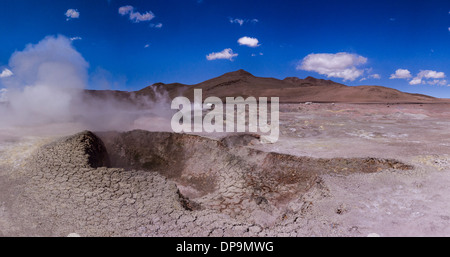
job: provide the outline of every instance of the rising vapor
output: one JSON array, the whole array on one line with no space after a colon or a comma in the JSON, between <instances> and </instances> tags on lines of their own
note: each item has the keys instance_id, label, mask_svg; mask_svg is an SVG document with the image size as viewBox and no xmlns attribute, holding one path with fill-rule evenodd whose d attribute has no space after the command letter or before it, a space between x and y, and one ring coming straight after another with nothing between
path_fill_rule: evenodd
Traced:
<instances>
[{"instance_id":1,"label":"rising vapor","mask_svg":"<svg viewBox=\"0 0 450 257\"><path fill-rule=\"evenodd\" d=\"M48 36L36 44L28 44L24 50L13 53L9 61L9 68L13 75L1 79L0 83L5 87L2 91L3 102L0 106L0 127L45 125L59 123L75 123L85 129L112 130L124 130L136 128L150 129L156 122L149 120L154 118L160 120L166 118L160 116L169 116L166 110L171 110L166 105L167 97L159 93L157 101L142 97L136 97L129 101L120 101L111 97L98 98L86 95L85 90L88 86L89 77L88 72L89 64L78 51L74 48L70 39L64 36Z\"/></svg>"}]
</instances>

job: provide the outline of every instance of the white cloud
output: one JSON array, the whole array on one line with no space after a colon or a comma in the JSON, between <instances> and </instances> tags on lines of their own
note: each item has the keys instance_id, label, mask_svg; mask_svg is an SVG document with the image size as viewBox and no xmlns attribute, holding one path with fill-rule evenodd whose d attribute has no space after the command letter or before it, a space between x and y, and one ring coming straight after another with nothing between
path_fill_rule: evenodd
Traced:
<instances>
[{"instance_id":1,"label":"white cloud","mask_svg":"<svg viewBox=\"0 0 450 257\"><path fill-rule=\"evenodd\" d=\"M261 52L258 54L254 53L250 55L253 57L260 55L259 56L265 55Z\"/></svg>"},{"instance_id":2,"label":"white cloud","mask_svg":"<svg viewBox=\"0 0 450 257\"><path fill-rule=\"evenodd\" d=\"M238 43L241 45L245 45L251 47L256 47L260 46L259 43L258 39L249 37L247 37L246 36L241 38L238 41Z\"/></svg>"},{"instance_id":3,"label":"white cloud","mask_svg":"<svg viewBox=\"0 0 450 257\"><path fill-rule=\"evenodd\" d=\"M74 19L79 18L80 14L78 10L74 9L68 9L65 14L65 15L67 18L66 20Z\"/></svg>"},{"instance_id":4,"label":"white cloud","mask_svg":"<svg viewBox=\"0 0 450 257\"><path fill-rule=\"evenodd\" d=\"M429 85L446 85L448 81L444 80L443 80L446 76L444 72L440 72L431 70L422 70L413 78L410 71L406 69L400 69L396 70L395 74L391 74L390 79L411 79L409 82L410 85L428 84Z\"/></svg>"},{"instance_id":5,"label":"white cloud","mask_svg":"<svg viewBox=\"0 0 450 257\"><path fill-rule=\"evenodd\" d=\"M143 47L146 48L150 47L150 44L147 44Z\"/></svg>"},{"instance_id":6,"label":"white cloud","mask_svg":"<svg viewBox=\"0 0 450 257\"><path fill-rule=\"evenodd\" d=\"M245 21L243 19L235 18L236 19L231 18L229 19L230 23L236 23L240 25L241 26L243 25Z\"/></svg>"},{"instance_id":7,"label":"white cloud","mask_svg":"<svg viewBox=\"0 0 450 257\"><path fill-rule=\"evenodd\" d=\"M128 6L123 6L118 9L119 14L123 15L121 16L129 15L129 19L134 22L137 23L144 21L149 21L156 17L155 16L151 11L148 11L142 14L139 12L135 12L133 6L127 5Z\"/></svg>"},{"instance_id":8,"label":"white cloud","mask_svg":"<svg viewBox=\"0 0 450 257\"><path fill-rule=\"evenodd\" d=\"M397 69L395 73L396 74L391 74L390 79L408 79L412 77L412 76L409 70L405 69Z\"/></svg>"},{"instance_id":9,"label":"white cloud","mask_svg":"<svg viewBox=\"0 0 450 257\"><path fill-rule=\"evenodd\" d=\"M366 77L361 78L360 80L361 82L366 80L369 79L381 79L381 76L378 74L372 74L370 75L369 75Z\"/></svg>"},{"instance_id":10,"label":"white cloud","mask_svg":"<svg viewBox=\"0 0 450 257\"><path fill-rule=\"evenodd\" d=\"M422 79L419 78L415 78L413 79L408 83L411 85L417 85L422 83Z\"/></svg>"},{"instance_id":11,"label":"white cloud","mask_svg":"<svg viewBox=\"0 0 450 257\"><path fill-rule=\"evenodd\" d=\"M6 68L0 73L0 78L4 78L9 77L13 75L13 72L10 70Z\"/></svg>"},{"instance_id":12,"label":"white cloud","mask_svg":"<svg viewBox=\"0 0 450 257\"><path fill-rule=\"evenodd\" d=\"M133 6L127 5L128 6L123 6L119 8L118 12L120 13L118 14L125 15L126 15L132 12L134 8Z\"/></svg>"},{"instance_id":13,"label":"white cloud","mask_svg":"<svg viewBox=\"0 0 450 257\"><path fill-rule=\"evenodd\" d=\"M358 66L367 63L367 58L354 54L343 52L340 53L332 54L325 53L315 54L310 54L303 59L302 62L297 65L297 70L301 70L312 71L316 72L322 75L326 75L329 77L343 78L345 82L347 80L353 81L364 74L364 70L356 68Z\"/></svg>"},{"instance_id":14,"label":"white cloud","mask_svg":"<svg viewBox=\"0 0 450 257\"><path fill-rule=\"evenodd\" d=\"M232 61L234 57L238 56L238 54L237 53L233 53L233 51L231 48L227 48L220 52L214 52L206 56L207 60L225 59Z\"/></svg>"},{"instance_id":15,"label":"white cloud","mask_svg":"<svg viewBox=\"0 0 450 257\"><path fill-rule=\"evenodd\" d=\"M70 39L71 41L82 40L82 38L77 36L75 37L71 37Z\"/></svg>"},{"instance_id":16,"label":"white cloud","mask_svg":"<svg viewBox=\"0 0 450 257\"><path fill-rule=\"evenodd\" d=\"M433 79L440 79L445 78L445 73L443 72L439 72L431 70L421 70L416 77L422 78Z\"/></svg>"},{"instance_id":17,"label":"white cloud","mask_svg":"<svg viewBox=\"0 0 450 257\"><path fill-rule=\"evenodd\" d=\"M158 29L163 27L163 24L161 23L155 24L152 23L151 25L150 23L150 27L154 28L158 28Z\"/></svg>"},{"instance_id":18,"label":"white cloud","mask_svg":"<svg viewBox=\"0 0 450 257\"><path fill-rule=\"evenodd\" d=\"M434 80L430 80L426 82L429 85L434 85L443 86L447 85L447 80L443 80L435 79Z\"/></svg>"},{"instance_id":19,"label":"white cloud","mask_svg":"<svg viewBox=\"0 0 450 257\"><path fill-rule=\"evenodd\" d=\"M243 26L246 23L250 23L248 22L255 24L259 22L259 20L257 19L249 19L233 18L229 18L229 22L231 23L235 23L241 25L239 26Z\"/></svg>"},{"instance_id":20,"label":"white cloud","mask_svg":"<svg viewBox=\"0 0 450 257\"><path fill-rule=\"evenodd\" d=\"M425 84L432 85L446 85L448 81L444 80L446 76L444 72L439 72L431 70L421 70L416 76L416 77L412 79L409 83L411 85Z\"/></svg>"},{"instance_id":21,"label":"white cloud","mask_svg":"<svg viewBox=\"0 0 450 257\"><path fill-rule=\"evenodd\" d=\"M143 21L149 21L153 19L155 17L153 13L149 12L142 14L138 12L133 12L131 13L130 14L130 20L131 20L137 23Z\"/></svg>"}]
</instances>

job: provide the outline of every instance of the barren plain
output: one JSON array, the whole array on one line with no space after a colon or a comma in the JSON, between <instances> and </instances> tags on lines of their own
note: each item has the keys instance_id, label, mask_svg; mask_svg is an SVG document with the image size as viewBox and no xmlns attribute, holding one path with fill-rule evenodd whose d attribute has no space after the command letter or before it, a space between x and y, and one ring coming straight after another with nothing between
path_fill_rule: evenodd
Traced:
<instances>
[{"instance_id":1,"label":"barren plain","mask_svg":"<svg viewBox=\"0 0 450 257\"><path fill-rule=\"evenodd\" d=\"M445 103L414 104L284 103L280 105L280 139L275 143L264 143L258 134L180 134L139 130L124 132L85 132L74 124L65 124L28 128L0 129L0 236L66 236L73 233L83 236L365 236L450 236L450 230L450 105Z\"/></svg>"}]
</instances>

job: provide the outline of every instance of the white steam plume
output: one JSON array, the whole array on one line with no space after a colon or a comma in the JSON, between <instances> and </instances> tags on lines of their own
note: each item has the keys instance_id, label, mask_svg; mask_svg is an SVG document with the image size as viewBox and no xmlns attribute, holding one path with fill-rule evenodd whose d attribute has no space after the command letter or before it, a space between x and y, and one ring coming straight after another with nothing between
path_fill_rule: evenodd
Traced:
<instances>
[{"instance_id":1,"label":"white steam plume","mask_svg":"<svg viewBox=\"0 0 450 257\"><path fill-rule=\"evenodd\" d=\"M73 101L79 97L86 85L88 64L81 55L72 46L70 40L62 36L56 37L47 37L35 45L27 45L24 50L15 52L10 58L9 65L14 75L2 80L8 89L7 96L9 103L8 110L4 110L2 122L6 122L19 125L55 122L53 121L66 122L71 120L70 115Z\"/></svg>"},{"instance_id":2,"label":"white steam plume","mask_svg":"<svg viewBox=\"0 0 450 257\"><path fill-rule=\"evenodd\" d=\"M104 93L101 97L90 96L85 93L89 79L88 70L89 65L80 53L72 46L72 42L69 38L62 36L48 36L35 45L30 44L22 51L15 52L10 58L9 65L13 75L5 78L1 78L0 83L8 90L3 90L7 102L0 103L0 127L23 126L38 126L54 124L77 124L77 127L95 130L125 130L137 128L152 129L147 125L156 123L150 121L145 124L137 123L144 116L148 119L159 116L166 116L170 106L166 107L166 100L164 95L157 95L158 101L153 101L148 98L139 97L120 99Z\"/></svg>"}]
</instances>

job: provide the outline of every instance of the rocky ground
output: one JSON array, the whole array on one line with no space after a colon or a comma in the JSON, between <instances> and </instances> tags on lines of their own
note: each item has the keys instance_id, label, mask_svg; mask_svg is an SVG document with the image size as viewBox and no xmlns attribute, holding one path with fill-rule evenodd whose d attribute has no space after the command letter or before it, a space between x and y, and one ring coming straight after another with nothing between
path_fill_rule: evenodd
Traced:
<instances>
[{"instance_id":1,"label":"rocky ground","mask_svg":"<svg viewBox=\"0 0 450 257\"><path fill-rule=\"evenodd\" d=\"M74 127L64 136L56 136L49 133L29 136L29 130L21 134L16 131L0 130L0 236L66 236L73 232L83 236L365 236L375 233L382 236L450 236L450 188L449 136L450 108L444 104L405 105L367 104L283 104L280 109L281 137L275 144L262 144L258 135L191 135L137 130L129 132L80 132Z\"/></svg>"}]
</instances>

